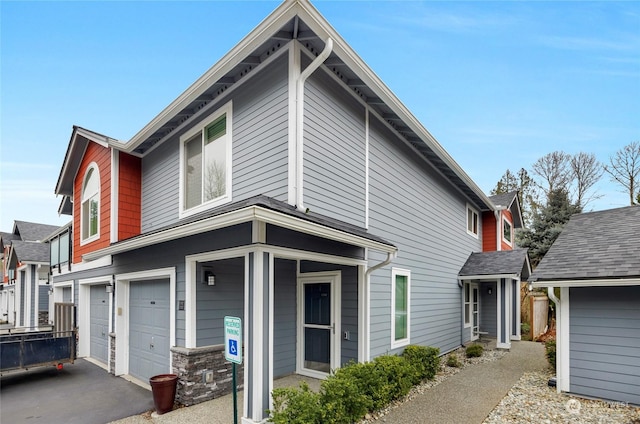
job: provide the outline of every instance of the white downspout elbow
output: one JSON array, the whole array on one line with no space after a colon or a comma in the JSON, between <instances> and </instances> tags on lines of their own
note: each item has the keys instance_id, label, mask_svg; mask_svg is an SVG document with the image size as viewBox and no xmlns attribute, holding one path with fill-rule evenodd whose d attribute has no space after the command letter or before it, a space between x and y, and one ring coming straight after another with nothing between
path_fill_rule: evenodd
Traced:
<instances>
[{"instance_id":1,"label":"white downspout elbow","mask_svg":"<svg viewBox=\"0 0 640 424\"><path fill-rule=\"evenodd\" d=\"M296 207L298 210L306 213L308 209L304 206L303 195L303 141L303 127L304 105L304 84L306 80L328 57L331 53L333 48L333 40L329 37L325 43L325 48L300 75L296 84Z\"/></svg>"}]
</instances>

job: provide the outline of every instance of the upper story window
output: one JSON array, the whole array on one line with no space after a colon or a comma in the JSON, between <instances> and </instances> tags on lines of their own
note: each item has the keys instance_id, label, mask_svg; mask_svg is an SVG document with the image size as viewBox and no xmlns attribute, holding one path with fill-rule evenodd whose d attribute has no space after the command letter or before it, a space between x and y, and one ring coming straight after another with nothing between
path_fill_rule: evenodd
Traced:
<instances>
[{"instance_id":1,"label":"upper story window","mask_svg":"<svg viewBox=\"0 0 640 424\"><path fill-rule=\"evenodd\" d=\"M99 221L100 199L100 178L98 169L96 164L92 163L86 172L82 187L81 208L81 242L85 243L99 238Z\"/></svg>"},{"instance_id":2,"label":"upper story window","mask_svg":"<svg viewBox=\"0 0 640 424\"><path fill-rule=\"evenodd\" d=\"M182 217L188 215L231 201L232 142L232 103L230 102L203 120L204 125L197 126L180 137L181 167L181 202L180 213Z\"/></svg>"},{"instance_id":3,"label":"upper story window","mask_svg":"<svg viewBox=\"0 0 640 424\"><path fill-rule=\"evenodd\" d=\"M467 206L467 233L477 238L479 233L479 215L477 211L469 206Z\"/></svg>"},{"instance_id":4,"label":"upper story window","mask_svg":"<svg viewBox=\"0 0 640 424\"><path fill-rule=\"evenodd\" d=\"M513 241L513 236L512 225L504 216L503 218L503 229L502 233L503 241L510 245L512 245Z\"/></svg>"},{"instance_id":5,"label":"upper story window","mask_svg":"<svg viewBox=\"0 0 640 424\"><path fill-rule=\"evenodd\" d=\"M391 347L395 348L408 345L410 341L410 271L392 268L392 290L391 295L393 324L392 325L392 334Z\"/></svg>"}]
</instances>

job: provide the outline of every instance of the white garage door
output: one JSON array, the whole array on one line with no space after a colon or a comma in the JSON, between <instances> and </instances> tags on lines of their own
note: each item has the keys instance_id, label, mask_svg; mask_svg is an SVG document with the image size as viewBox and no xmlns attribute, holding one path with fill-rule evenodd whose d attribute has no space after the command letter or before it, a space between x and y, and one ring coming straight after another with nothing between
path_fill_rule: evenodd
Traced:
<instances>
[{"instance_id":1,"label":"white garage door","mask_svg":"<svg viewBox=\"0 0 640 424\"><path fill-rule=\"evenodd\" d=\"M105 285L94 285L90 287L90 357L106 364L108 363L108 321L109 307L108 296Z\"/></svg>"},{"instance_id":2,"label":"white garage door","mask_svg":"<svg viewBox=\"0 0 640 424\"><path fill-rule=\"evenodd\" d=\"M170 305L169 280L155 280L151 281L131 282L130 287L129 355L129 373L145 382L152 376L170 372Z\"/></svg>"}]
</instances>

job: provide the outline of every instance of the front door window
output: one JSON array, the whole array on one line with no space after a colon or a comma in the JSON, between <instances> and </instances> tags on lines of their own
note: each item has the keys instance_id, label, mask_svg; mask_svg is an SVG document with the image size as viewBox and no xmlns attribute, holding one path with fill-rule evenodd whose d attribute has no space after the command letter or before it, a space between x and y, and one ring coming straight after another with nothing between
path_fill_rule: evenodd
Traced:
<instances>
[{"instance_id":1,"label":"front door window","mask_svg":"<svg viewBox=\"0 0 640 424\"><path fill-rule=\"evenodd\" d=\"M304 368L327 373L331 372L331 363L330 359L331 347L331 335L333 331L331 316L331 283L311 283L304 285L304 338L305 342L304 361Z\"/></svg>"}]
</instances>

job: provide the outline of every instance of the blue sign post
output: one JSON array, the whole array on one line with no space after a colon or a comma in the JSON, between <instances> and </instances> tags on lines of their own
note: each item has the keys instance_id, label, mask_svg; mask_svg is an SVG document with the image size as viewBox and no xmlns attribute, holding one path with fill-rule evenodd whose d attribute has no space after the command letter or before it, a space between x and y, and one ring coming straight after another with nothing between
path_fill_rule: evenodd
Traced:
<instances>
[{"instance_id":1,"label":"blue sign post","mask_svg":"<svg viewBox=\"0 0 640 424\"><path fill-rule=\"evenodd\" d=\"M236 371L236 364L242 364L242 323L240 318L235 317L225 316L224 318L225 350L225 358L232 363L232 374L233 396L234 424L237 424L237 394Z\"/></svg>"}]
</instances>

